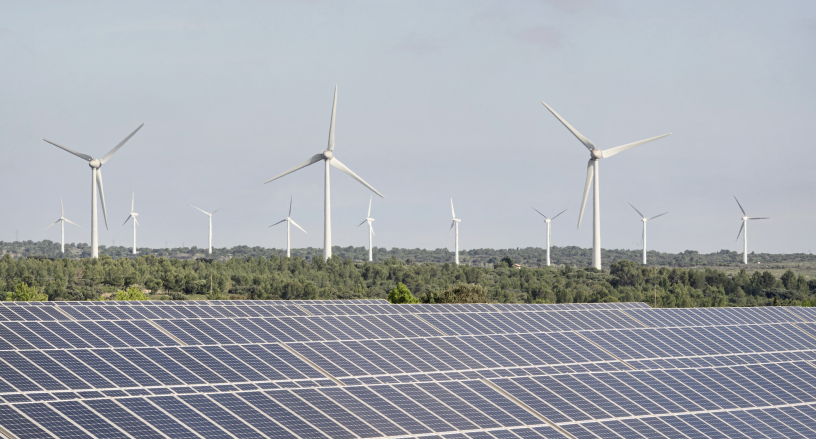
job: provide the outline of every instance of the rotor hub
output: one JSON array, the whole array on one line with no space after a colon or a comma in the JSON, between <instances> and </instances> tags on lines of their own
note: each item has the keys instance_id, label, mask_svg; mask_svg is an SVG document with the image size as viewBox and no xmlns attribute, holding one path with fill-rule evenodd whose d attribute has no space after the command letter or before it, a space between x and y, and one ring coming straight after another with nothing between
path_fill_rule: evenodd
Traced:
<instances>
[{"instance_id":1,"label":"rotor hub","mask_svg":"<svg viewBox=\"0 0 816 439\"><path fill-rule=\"evenodd\" d=\"M323 158L326 160L330 160L333 158L333 154L332 151L328 150L324 150L326 151L323 151Z\"/></svg>"},{"instance_id":2,"label":"rotor hub","mask_svg":"<svg viewBox=\"0 0 816 439\"><path fill-rule=\"evenodd\" d=\"M643 223L644 222L647 222L649 220L646 218L642 218Z\"/></svg>"},{"instance_id":3,"label":"rotor hub","mask_svg":"<svg viewBox=\"0 0 816 439\"><path fill-rule=\"evenodd\" d=\"M90 167L95 169L99 169L101 166L102 165L101 160L97 159L94 159L88 162Z\"/></svg>"},{"instance_id":4,"label":"rotor hub","mask_svg":"<svg viewBox=\"0 0 816 439\"><path fill-rule=\"evenodd\" d=\"M602 151L602 150L596 148L596 149L591 150L591 157L596 160L602 158L603 158Z\"/></svg>"}]
</instances>

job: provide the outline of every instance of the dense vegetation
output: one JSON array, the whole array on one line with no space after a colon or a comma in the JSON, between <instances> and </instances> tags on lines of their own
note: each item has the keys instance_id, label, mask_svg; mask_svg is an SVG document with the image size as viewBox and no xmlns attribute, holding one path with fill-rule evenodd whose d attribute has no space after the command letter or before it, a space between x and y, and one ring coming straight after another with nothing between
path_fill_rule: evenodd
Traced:
<instances>
[{"instance_id":1,"label":"dense vegetation","mask_svg":"<svg viewBox=\"0 0 816 439\"><path fill-rule=\"evenodd\" d=\"M189 260L158 258L152 255L117 259L104 255L97 259L53 259L32 257L16 259L7 253L0 260L0 292L13 292L22 283L35 288L51 300L79 300L98 299L102 293L112 293L131 286L137 286L176 299L207 296L258 299L322 299L385 298L402 282L418 299L426 301L449 301L456 297L480 297L481 289L475 292L460 288L462 284L482 286L486 300L504 302L562 303L571 302L641 301L665 307L799 305L814 298L816 282L789 271L777 279L771 272L738 272L732 277L717 269L654 268L641 266L628 260L612 263L610 271L599 271L592 268L572 268L569 264L559 268L533 267L512 268L513 260L507 256L490 267L458 266L447 264L405 262L395 258L373 263L359 262L335 257L326 262L319 258L308 260L298 257L242 257L221 261L210 259Z\"/></svg>"},{"instance_id":2,"label":"dense vegetation","mask_svg":"<svg viewBox=\"0 0 816 439\"><path fill-rule=\"evenodd\" d=\"M212 258L225 262L231 258L285 256L285 249L239 246L231 248L213 248L213 255L208 255L205 248L190 247L178 248L138 248L139 255L133 256L130 248L121 246L109 247L103 245L99 247L100 255L107 255L113 258L131 258L150 255L178 259ZM534 247L509 249L476 249L460 251L460 263L480 267L491 267L505 257L509 257L520 264L532 267L545 266L546 249ZM742 264L742 253L726 250L708 254L701 254L696 251L689 250L677 254L648 251L650 265L673 267L715 266L735 266ZM66 244L66 255L61 254L59 242L45 241L0 242L0 255L9 253L15 258L37 256L52 258L69 257L75 259L90 257L90 248L86 243ZM426 250L422 249L389 249L375 247L373 251L375 263L394 258L415 263L430 262L440 264L453 262L453 253L447 249ZM561 266L568 264L574 267L590 267L592 258L591 249L571 247L551 247L551 258L553 263ZM752 263L775 264L816 263L816 254L779 254L751 253L749 258ZM624 260L639 261L642 254L640 250L616 250L604 249L601 254L605 264ZM366 261L368 252L364 247L335 247L332 251L334 255L342 259L348 258L357 261ZM293 256L309 260L322 257L322 248L291 249Z\"/></svg>"}]
</instances>

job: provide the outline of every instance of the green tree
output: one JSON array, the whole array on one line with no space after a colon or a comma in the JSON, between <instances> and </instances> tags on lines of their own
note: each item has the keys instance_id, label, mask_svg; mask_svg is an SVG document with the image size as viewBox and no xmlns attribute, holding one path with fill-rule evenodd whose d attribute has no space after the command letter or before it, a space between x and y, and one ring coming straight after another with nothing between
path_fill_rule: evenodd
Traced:
<instances>
[{"instance_id":1,"label":"green tree","mask_svg":"<svg viewBox=\"0 0 816 439\"><path fill-rule=\"evenodd\" d=\"M417 298L416 299L406 285L401 282L397 284L397 287L390 291L388 295L388 301L394 304L406 304L421 303Z\"/></svg>"},{"instance_id":2,"label":"green tree","mask_svg":"<svg viewBox=\"0 0 816 439\"><path fill-rule=\"evenodd\" d=\"M39 293L36 287L30 287L24 282L16 284L14 292L7 293L6 301L48 301L48 296L44 294Z\"/></svg>"},{"instance_id":3,"label":"green tree","mask_svg":"<svg viewBox=\"0 0 816 439\"><path fill-rule=\"evenodd\" d=\"M133 286L125 290L117 291L116 296L116 300L129 301L136 301L147 300L147 297L142 290L137 287Z\"/></svg>"}]
</instances>

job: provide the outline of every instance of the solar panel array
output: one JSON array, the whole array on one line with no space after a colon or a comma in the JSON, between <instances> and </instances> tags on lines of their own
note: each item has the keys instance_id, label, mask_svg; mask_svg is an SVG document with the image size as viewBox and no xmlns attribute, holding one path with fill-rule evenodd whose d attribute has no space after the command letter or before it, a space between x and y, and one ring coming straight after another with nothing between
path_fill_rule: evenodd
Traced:
<instances>
[{"instance_id":1,"label":"solar panel array","mask_svg":"<svg viewBox=\"0 0 816 439\"><path fill-rule=\"evenodd\" d=\"M391 305L384 301L37 302L0 304L0 438L242 438L283 437L328 438L413 437L460 439L627 437L816 437L816 310L809 308L768 307L762 308L656 309L637 303L541 305L482 304L460 305Z\"/></svg>"}]
</instances>

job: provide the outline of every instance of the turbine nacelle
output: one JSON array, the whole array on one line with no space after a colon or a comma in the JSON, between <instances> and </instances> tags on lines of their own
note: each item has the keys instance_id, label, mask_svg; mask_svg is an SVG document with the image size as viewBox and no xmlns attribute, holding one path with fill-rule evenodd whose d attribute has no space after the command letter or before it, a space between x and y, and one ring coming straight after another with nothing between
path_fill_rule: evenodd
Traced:
<instances>
[{"instance_id":1,"label":"turbine nacelle","mask_svg":"<svg viewBox=\"0 0 816 439\"><path fill-rule=\"evenodd\" d=\"M333 157L333 152L329 150L324 150L322 153L324 160L331 160Z\"/></svg>"},{"instance_id":2,"label":"turbine nacelle","mask_svg":"<svg viewBox=\"0 0 816 439\"><path fill-rule=\"evenodd\" d=\"M598 159L603 158L603 151L599 149L596 148L591 150L591 156L593 160L597 160Z\"/></svg>"},{"instance_id":3,"label":"turbine nacelle","mask_svg":"<svg viewBox=\"0 0 816 439\"><path fill-rule=\"evenodd\" d=\"M101 168L102 164L101 160L99 159L94 159L89 161L89 166L94 169L98 169Z\"/></svg>"}]
</instances>

